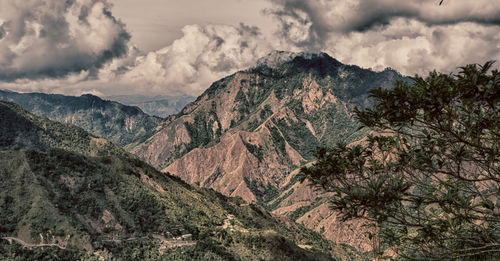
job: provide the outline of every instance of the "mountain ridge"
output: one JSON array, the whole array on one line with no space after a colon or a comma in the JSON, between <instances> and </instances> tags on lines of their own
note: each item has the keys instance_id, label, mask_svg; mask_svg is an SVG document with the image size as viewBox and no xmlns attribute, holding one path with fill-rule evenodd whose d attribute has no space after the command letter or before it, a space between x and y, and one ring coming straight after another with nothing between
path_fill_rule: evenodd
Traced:
<instances>
[{"instance_id":1,"label":"mountain ridge","mask_svg":"<svg viewBox=\"0 0 500 261\"><path fill-rule=\"evenodd\" d=\"M169 116L177 113L185 107L190 102L194 101L195 97L187 95L171 96L155 96L127 95L120 95L116 96L107 96L104 98L111 100L119 102L126 105L138 107L146 113L150 115L165 118Z\"/></svg>"},{"instance_id":2,"label":"mountain ridge","mask_svg":"<svg viewBox=\"0 0 500 261\"><path fill-rule=\"evenodd\" d=\"M405 79L393 71L375 72L360 69L359 67L343 65L326 54L312 55L308 58L297 56L275 69L262 65L239 72L215 82L201 95L177 114L170 117L157 128L155 133L144 142L130 149L136 154L155 166L168 171L174 171L169 166L177 160L197 148L201 149L214 146L227 136L236 135L239 131L256 132L265 132L267 143L274 143L273 147L278 148L279 161L285 161L287 157L294 167L298 167L300 162L312 159L312 150L321 145L330 145L339 140L352 141L356 138L357 123L349 117L353 106L368 106L368 90L383 85L389 87L394 78ZM246 140L241 142L258 157L261 150L257 146L264 146ZM370 76L376 80L359 77L358 74ZM333 126L339 126L336 132L329 131ZM349 80L356 83L347 86Z\"/></svg>"},{"instance_id":3,"label":"mountain ridge","mask_svg":"<svg viewBox=\"0 0 500 261\"><path fill-rule=\"evenodd\" d=\"M78 97L56 94L34 93L19 93L11 91L0 90L0 100L15 102L35 114L49 118L53 120L76 125L81 127L97 136L112 140L121 146L125 146L135 141L140 139L155 128L163 119L145 114L142 110L137 107L124 105L117 102L105 100L90 94L85 94Z\"/></svg>"}]
</instances>

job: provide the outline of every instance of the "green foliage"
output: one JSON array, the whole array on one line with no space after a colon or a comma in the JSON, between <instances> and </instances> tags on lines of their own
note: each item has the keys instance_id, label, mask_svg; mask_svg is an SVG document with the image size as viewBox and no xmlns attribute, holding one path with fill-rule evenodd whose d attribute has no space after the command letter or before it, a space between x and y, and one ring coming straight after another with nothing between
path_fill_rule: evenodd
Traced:
<instances>
[{"instance_id":1,"label":"green foliage","mask_svg":"<svg viewBox=\"0 0 500 261\"><path fill-rule=\"evenodd\" d=\"M294 193L294 189L292 188L285 193L276 197L271 201L264 205L264 207L270 211L274 210L275 209L279 206L281 202ZM282 190L284 190L283 188Z\"/></svg>"},{"instance_id":2,"label":"green foliage","mask_svg":"<svg viewBox=\"0 0 500 261\"><path fill-rule=\"evenodd\" d=\"M330 251L328 242L311 231L297 225L286 224L270 215L261 207L254 205L242 206L243 200L228 198L210 189L201 188L197 190L167 174L160 173L141 161L114 157L91 158L78 154L56 149L45 152L25 151L25 156L33 173L20 179L31 189L29 194L17 193L18 185L13 181L20 178L10 170L6 173L4 191L0 192L2 212L0 217L6 224L2 223L2 235L16 235L18 228L27 229L32 232L31 238L37 239L39 233L55 235L63 238L69 234L76 243L91 243L95 251L109 251L111 257L121 260L204 260L212 258L216 260L240 260L264 258L282 251L307 256L312 260L317 256L323 256ZM258 231L274 231L282 236L287 243L285 249L275 249L273 245L265 244L253 245L239 239L250 237L220 229L228 214L233 215L235 223L252 233L253 242L265 239ZM147 236L153 234L165 234L167 231L176 237L189 232L198 243L194 246L176 249L167 249L163 255L158 254L159 243L155 243ZM35 253L21 248L13 252L7 249L18 245L15 243L0 253L0 260L9 257L20 257ZM107 211L112 214L114 220L111 227L103 223L103 214ZM91 260L95 256L86 254L80 245L72 243L77 255L84 255ZM304 250L293 246L302 242L308 242L314 246L314 250ZM50 257L56 247L33 249ZM150 179L162 188L162 192L142 180ZM122 242L113 242L110 238L119 238ZM102 231L95 230L95 226L103 226ZM0 169L4 171L6 167L2 161ZM16 155L24 152L19 151L11 153ZM115 228L118 223L123 229ZM5 157L6 165L10 161ZM29 223L23 225L23 220Z\"/></svg>"},{"instance_id":3,"label":"green foliage","mask_svg":"<svg viewBox=\"0 0 500 261\"><path fill-rule=\"evenodd\" d=\"M261 111L259 115L261 120L265 120L265 119L273 114L271 107L269 104L266 104L262 110Z\"/></svg>"},{"instance_id":4,"label":"green foliage","mask_svg":"<svg viewBox=\"0 0 500 261\"><path fill-rule=\"evenodd\" d=\"M362 110L356 109L356 114L361 123L375 131L367 139L356 145L348 146L341 144L329 149L320 149L317 154L318 161L310 168L303 168L302 172L316 185L335 194L331 197L332 207L340 212L343 219L366 218L376 223L381 246L377 251L389 248L397 252L399 258L420 259L498 259L500 243L500 157L500 72L491 69L492 61L483 66L467 65L456 75L448 75L431 72L427 78L415 77L412 84L400 81L390 90L380 88L372 91L371 95L374 99L374 107Z\"/></svg>"},{"instance_id":5,"label":"green foliage","mask_svg":"<svg viewBox=\"0 0 500 261\"><path fill-rule=\"evenodd\" d=\"M214 111L210 111L206 114L196 114L195 118L193 123L185 122L184 124L189 135L192 141L187 145L186 152L198 147L203 147L213 143L217 142L221 135L221 127L217 115ZM215 131L213 128L215 123L217 127Z\"/></svg>"},{"instance_id":6,"label":"green foliage","mask_svg":"<svg viewBox=\"0 0 500 261\"><path fill-rule=\"evenodd\" d=\"M249 189L253 192L256 197L258 202L262 205L263 205L278 196L279 192L277 188L268 184L269 185L265 185L260 182L256 180L251 181L246 178L245 177L245 181Z\"/></svg>"},{"instance_id":7,"label":"green foliage","mask_svg":"<svg viewBox=\"0 0 500 261\"><path fill-rule=\"evenodd\" d=\"M287 216L291 219L291 220L296 221L305 214L318 206L323 203L323 201L319 201L316 199L313 204L305 205L300 207L296 209Z\"/></svg>"},{"instance_id":8,"label":"green foliage","mask_svg":"<svg viewBox=\"0 0 500 261\"><path fill-rule=\"evenodd\" d=\"M318 140L311 132L303 121L298 120L297 122L292 120L288 120L283 118L273 121L279 128L283 134L285 139L289 144L293 148L300 153L303 157L307 159L311 159L314 152L319 145Z\"/></svg>"},{"instance_id":9,"label":"green foliage","mask_svg":"<svg viewBox=\"0 0 500 261\"><path fill-rule=\"evenodd\" d=\"M8 195L2 195L0 203L0 235L12 233L16 228L17 223L20 221L18 217L15 212L16 204L15 200L12 196Z\"/></svg>"},{"instance_id":10,"label":"green foliage","mask_svg":"<svg viewBox=\"0 0 500 261\"><path fill-rule=\"evenodd\" d=\"M264 150L261 146L252 144L247 142L243 140L243 142L245 146L251 154L252 154L260 161L262 161L264 156Z\"/></svg>"},{"instance_id":11,"label":"green foliage","mask_svg":"<svg viewBox=\"0 0 500 261\"><path fill-rule=\"evenodd\" d=\"M79 260L85 256L85 252L81 250L75 249L62 249L55 247L37 248L31 249L25 248L17 244L8 244L7 240L0 239L0 260L12 261L16 260L31 261L48 260L46 261L55 260L68 261Z\"/></svg>"},{"instance_id":12,"label":"green foliage","mask_svg":"<svg viewBox=\"0 0 500 261\"><path fill-rule=\"evenodd\" d=\"M89 150L90 137L86 132L79 128L50 121L44 118L31 116L28 112L16 104L4 102L0 102L0 117L2 120L0 127L0 147L6 148L27 147L36 147L43 150L54 147L70 148L79 151L85 151Z\"/></svg>"},{"instance_id":13,"label":"green foliage","mask_svg":"<svg viewBox=\"0 0 500 261\"><path fill-rule=\"evenodd\" d=\"M285 154L286 154L286 141L282 136L280 133L279 129L275 127L270 127L269 129L273 143L279 149L280 153Z\"/></svg>"}]
</instances>

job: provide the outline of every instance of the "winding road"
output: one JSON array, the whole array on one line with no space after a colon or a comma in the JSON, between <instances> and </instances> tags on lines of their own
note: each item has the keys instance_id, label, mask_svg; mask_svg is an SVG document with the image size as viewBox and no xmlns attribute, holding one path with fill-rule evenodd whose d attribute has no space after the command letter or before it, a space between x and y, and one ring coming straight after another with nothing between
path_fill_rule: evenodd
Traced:
<instances>
[{"instance_id":1,"label":"winding road","mask_svg":"<svg viewBox=\"0 0 500 261\"><path fill-rule=\"evenodd\" d=\"M2 239L8 240L10 244L14 241L18 243L27 248L42 247L58 247L61 249L65 249L65 246L62 246L58 244L34 244L28 243L24 241L21 239L14 237L2 237Z\"/></svg>"}]
</instances>

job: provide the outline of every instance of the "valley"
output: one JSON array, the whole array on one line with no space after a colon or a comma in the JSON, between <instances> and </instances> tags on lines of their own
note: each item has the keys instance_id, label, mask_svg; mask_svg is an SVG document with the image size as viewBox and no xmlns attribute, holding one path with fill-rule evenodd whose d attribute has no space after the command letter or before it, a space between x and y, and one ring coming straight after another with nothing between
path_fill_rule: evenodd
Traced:
<instances>
[{"instance_id":1,"label":"valley","mask_svg":"<svg viewBox=\"0 0 500 261\"><path fill-rule=\"evenodd\" d=\"M187 0L183 1L133 0L0 0L0 261L116 261L141 260L260 261L475 260L500 261L500 5L495 0L429 0L407 1L379 0Z\"/></svg>"}]
</instances>

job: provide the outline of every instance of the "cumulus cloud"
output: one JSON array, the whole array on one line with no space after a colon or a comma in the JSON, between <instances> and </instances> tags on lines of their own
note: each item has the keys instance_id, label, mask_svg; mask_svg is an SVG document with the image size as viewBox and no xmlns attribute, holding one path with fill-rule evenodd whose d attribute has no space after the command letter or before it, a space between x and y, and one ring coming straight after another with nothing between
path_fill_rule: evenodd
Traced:
<instances>
[{"instance_id":1,"label":"cumulus cloud","mask_svg":"<svg viewBox=\"0 0 500 261\"><path fill-rule=\"evenodd\" d=\"M423 73L433 69L449 72L466 63L483 63L488 60L500 59L499 33L500 29L500 6L493 1L483 0L444 1L442 6L438 5L439 1L427 0L404 1L400 0L325 0L321 1L281 0L270 0L274 7L265 12L276 18L279 23L278 35L287 42L306 51L325 51L344 62L379 69L392 67L405 74Z\"/></svg>"},{"instance_id":2,"label":"cumulus cloud","mask_svg":"<svg viewBox=\"0 0 500 261\"><path fill-rule=\"evenodd\" d=\"M110 4L105 0L71 0L67 1L53 0L25 0L21 1L11 0L0 1L0 80L7 81L14 81L18 79L33 79L63 77L71 73L75 73L79 75L84 71L93 72L112 59L124 55L127 51L127 42L131 36L126 32L125 26L110 13Z\"/></svg>"},{"instance_id":3,"label":"cumulus cloud","mask_svg":"<svg viewBox=\"0 0 500 261\"><path fill-rule=\"evenodd\" d=\"M358 32L347 34L328 40L327 45L333 46L329 51L343 61L365 67L370 67L376 70L381 70L387 67L391 67L407 75L421 74L426 75L428 71L435 69L445 72L451 72L456 71L457 67L470 63L483 63L489 60L495 60L500 61L500 27L482 26L469 22L456 24L429 26L421 22L411 19L402 18L391 21L387 26L364 32ZM495 66L499 68L498 62Z\"/></svg>"},{"instance_id":4,"label":"cumulus cloud","mask_svg":"<svg viewBox=\"0 0 500 261\"><path fill-rule=\"evenodd\" d=\"M113 59L96 71L94 77L90 77L91 72L84 71L59 78L29 79L24 78L0 84L0 88L29 92L35 91L51 93L62 93L72 95L79 95L83 93L91 93L106 96L119 94L124 95L133 95L137 94L150 95L174 95L187 94L195 96L199 95L215 81L239 70L245 69L255 65L258 59L275 49L280 47L279 41L274 43L265 38L257 27L241 24L237 26L223 25L188 25L182 28L183 36L162 49L143 54L135 47L129 45L126 56Z\"/></svg>"},{"instance_id":5,"label":"cumulus cloud","mask_svg":"<svg viewBox=\"0 0 500 261\"><path fill-rule=\"evenodd\" d=\"M273 6L264 12L276 18L278 31L273 35L262 35L259 28L242 24L236 26L226 25L187 25L182 28L182 37L160 50L144 53L126 43L129 38L124 25L110 14L110 5L104 0L28 0L24 1L2 0L0 4L0 87L20 91L38 91L76 95L83 93L92 93L106 96L120 94L172 95L181 94L199 95L214 81L240 70L253 66L257 60L273 50L326 52L342 62L380 70L391 67L406 75L425 74L430 70L436 69L443 72L455 71L456 67L469 63L483 63L489 60L498 60L495 66L500 67L500 5L494 5L495 1L479 0L445 1L440 7L437 0L269 0Z\"/></svg>"},{"instance_id":6,"label":"cumulus cloud","mask_svg":"<svg viewBox=\"0 0 500 261\"><path fill-rule=\"evenodd\" d=\"M126 71L115 73L117 66L105 68L100 73L101 78L116 77L122 84L131 84L149 93L156 93L160 94L180 92L192 95L198 95L214 81L238 70L244 69L254 65L256 60L272 50L271 44L261 35L258 28L240 24L239 26L219 25L189 25L182 28L183 36L165 48L139 56L128 66Z\"/></svg>"}]
</instances>

